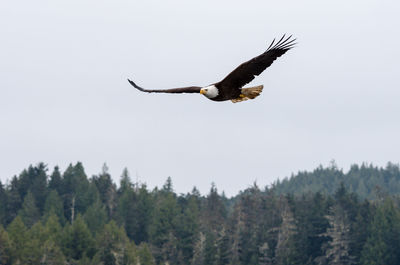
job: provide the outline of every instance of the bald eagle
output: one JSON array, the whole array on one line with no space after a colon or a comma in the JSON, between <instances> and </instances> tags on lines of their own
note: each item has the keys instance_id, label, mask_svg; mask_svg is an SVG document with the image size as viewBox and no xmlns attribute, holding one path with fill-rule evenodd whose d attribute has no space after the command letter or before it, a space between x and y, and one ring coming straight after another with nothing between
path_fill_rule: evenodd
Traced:
<instances>
[{"instance_id":1,"label":"bald eagle","mask_svg":"<svg viewBox=\"0 0 400 265\"><path fill-rule=\"evenodd\" d=\"M275 43L275 38L265 52L258 56L248 61L243 63L230 73L221 81L204 87L195 86L167 89L145 89L137 85L132 81L128 79L129 83L137 89L143 92L154 93L199 93L211 100L216 101L223 101L230 100L234 103L256 98L262 91L264 85L244 88L242 87L252 81L255 77L259 75L279 57L295 46L295 40L291 36L287 37L283 36L281 39Z\"/></svg>"}]
</instances>

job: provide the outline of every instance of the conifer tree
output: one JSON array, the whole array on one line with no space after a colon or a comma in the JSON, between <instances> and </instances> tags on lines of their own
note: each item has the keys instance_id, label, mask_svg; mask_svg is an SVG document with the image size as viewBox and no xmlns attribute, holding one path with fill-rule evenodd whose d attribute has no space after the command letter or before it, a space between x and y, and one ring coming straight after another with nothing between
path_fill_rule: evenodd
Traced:
<instances>
[{"instance_id":1,"label":"conifer tree","mask_svg":"<svg viewBox=\"0 0 400 265\"><path fill-rule=\"evenodd\" d=\"M64 210L63 205L63 201L56 190L51 190L48 194L48 195L45 202L43 215L43 219L46 220L49 216L53 215L57 216L61 223L65 223Z\"/></svg>"},{"instance_id":2,"label":"conifer tree","mask_svg":"<svg viewBox=\"0 0 400 265\"><path fill-rule=\"evenodd\" d=\"M74 167L71 163L63 174L63 183L62 194L60 194L64 199L64 214L69 222L73 223L73 222L77 215L79 213L83 214L88 206L93 202L89 197L93 193L89 193L89 182L86 175L82 164L79 161Z\"/></svg>"},{"instance_id":3,"label":"conifer tree","mask_svg":"<svg viewBox=\"0 0 400 265\"><path fill-rule=\"evenodd\" d=\"M66 259L59 246L51 239L48 239L44 244L42 250L42 255L40 261L40 265L62 265L67 264L67 263Z\"/></svg>"},{"instance_id":4,"label":"conifer tree","mask_svg":"<svg viewBox=\"0 0 400 265\"><path fill-rule=\"evenodd\" d=\"M0 264L9 264L9 262L11 258L11 241L6 230L5 231L3 227L0 223Z\"/></svg>"},{"instance_id":5,"label":"conifer tree","mask_svg":"<svg viewBox=\"0 0 400 265\"><path fill-rule=\"evenodd\" d=\"M90 206L88 208L84 215L85 222L87 223L88 227L92 232L94 234L101 231L103 227L107 222L108 218L107 217L107 213L104 205L98 200L98 201L94 203Z\"/></svg>"},{"instance_id":6,"label":"conifer tree","mask_svg":"<svg viewBox=\"0 0 400 265\"><path fill-rule=\"evenodd\" d=\"M6 193L2 184L0 180L0 225L5 224L6 224L6 216L7 202L7 198Z\"/></svg>"},{"instance_id":7,"label":"conifer tree","mask_svg":"<svg viewBox=\"0 0 400 265\"><path fill-rule=\"evenodd\" d=\"M95 257L94 256L94 261L99 264L110 265L119 264L123 264L125 256L125 251L128 247L129 241L124 230L119 228L114 221L112 221L105 225L103 230L99 233L96 241L97 243L97 253Z\"/></svg>"},{"instance_id":8,"label":"conifer tree","mask_svg":"<svg viewBox=\"0 0 400 265\"><path fill-rule=\"evenodd\" d=\"M20 216L17 216L10 224L7 228L8 235L12 243L11 252L11 257L12 263L18 264L18 262L23 264L25 252L27 248L27 244L29 240L28 236L28 232L26 227L23 222Z\"/></svg>"},{"instance_id":9,"label":"conifer tree","mask_svg":"<svg viewBox=\"0 0 400 265\"><path fill-rule=\"evenodd\" d=\"M63 192L63 180L58 166L56 166L53 171L50 177L48 188L51 190L55 190L58 194L62 194Z\"/></svg>"},{"instance_id":10,"label":"conifer tree","mask_svg":"<svg viewBox=\"0 0 400 265\"><path fill-rule=\"evenodd\" d=\"M138 248L139 264L142 265L155 265L156 263L154 257L153 257L149 247L146 243L141 243L139 247Z\"/></svg>"},{"instance_id":11,"label":"conifer tree","mask_svg":"<svg viewBox=\"0 0 400 265\"><path fill-rule=\"evenodd\" d=\"M36 206L36 201L33 195L29 190L26 196L25 196L22 208L19 213L23 221L27 227L31 227L32 226L39 220L40 216L39 210Z\"/></svg>"},{"instance_id":12,"label":"conifer tree","mask_svg":"<svg viewBox=\"0 0 400 265\"><path fill-rule=\"evenodd\" d=\"M331 239L325 246L325 253L323 259L318 260L322 261L317 264L340 265L355 264L355 258L350 255L350 245L351 241L350 234L350 223L347 212L343 208L339 203L331 207L331 214L327 216L330 226L327 230L328 231L324 234Z\"/></svg>"},{"instance_id":13,"label":"conifer tree","mask_svg":"<svg viewBox=\"0 0 400 265\"><path fill-rule=\"evenodd\" d=\"M10 223L14 220L18 213L22 205L22 199L19 192L18 185L19 187L19 181L18 179L15 175L12 179L8 189L6 192L7 196L7 199L6 204L7 202L6 210L7 214L5 218L6 220L5 219L6 225Z\"/></svg>"},{"instance_id":14,"label":"conifer tree","mask_svg":"<svg viewBox=\"0 0 400 265\"><path fill-rule=\"evenodd\" d=\"M216 238L214 234L215 233L209 232L205 234L204 253L204 264L215 265L217 265L218 261L218 253L216 243Z\"/></svg>"},{"instance_id":15,"label":"conifer tree","mask_svg":"<svg viewBox=\"0 0 400 265\"><path fill-rule=\"evenodd\" d=\"M111 175L109 174L107 165L104 162L103 166L102 171L98 176L93 176L92 180L96 186L99 192L101 201L106 207L107 211L108 217L111 217L113 215L116 205L116 188L111 179Z\"/></svg>"},{"instance_id":16,"label":"conifer tree","mask_svg":"<svg viewBox=\"0 0 400 265\"><path fill-rule=\"evenodd\" d=\"M72 225L67 226L64 228L63 245L63 251L69 259L75 260L79 260L85 257L85 256L90 257L93 255L95 245L93 244L95 243L89 230L84 220L79 213L76 219Z\"/></svg>"}]
</instances>

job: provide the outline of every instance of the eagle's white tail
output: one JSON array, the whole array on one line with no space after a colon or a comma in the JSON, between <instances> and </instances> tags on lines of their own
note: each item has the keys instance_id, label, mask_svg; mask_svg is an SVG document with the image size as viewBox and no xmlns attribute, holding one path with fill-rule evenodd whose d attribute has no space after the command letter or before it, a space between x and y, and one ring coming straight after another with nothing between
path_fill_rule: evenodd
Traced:
<instances>
[{"instance_id":1,"label":"eagle's white tail","mask_svg":"<svg viewBox=\"0 0 400 265\"><path fill-rule=\"evenodd\" d=\"M241 89L241 94L239 98L234 99L230 100L234 103L240 102L243 101L250 99L253 99L260 95L263 89L263 85L259 85L259 86L244 88Z\"/></svg>"}]
</instances>

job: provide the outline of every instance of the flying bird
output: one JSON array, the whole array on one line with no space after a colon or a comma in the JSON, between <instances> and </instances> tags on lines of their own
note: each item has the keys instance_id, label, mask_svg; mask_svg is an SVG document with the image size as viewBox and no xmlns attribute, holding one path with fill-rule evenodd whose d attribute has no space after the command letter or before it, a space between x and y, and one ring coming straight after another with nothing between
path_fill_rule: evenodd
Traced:
<instances>
[{"instance_id":1,"label":"flying bird","mask_svg":"<svg viewBox=\"0 0 400 265\"><path fill-rule=\"evenodd\" d=\"M258 56L248 61L243 63L230 73L222 80L216 83L204 87L194 86L166 89L146 89L137 85L132 81L128 79L129 83L137 89L143 92L152 93L199 93L211 100L216 101L225 101L230 100L234 103L256 98L262 91L264 85L260 85L252 87L243 87L259 75L279 57L284 54L289 50L294 47L296 39L293 39L292 36L287 37L283 36L281 39L275 43L275 38L265 52Z\"/></svg>"}]
</instances>

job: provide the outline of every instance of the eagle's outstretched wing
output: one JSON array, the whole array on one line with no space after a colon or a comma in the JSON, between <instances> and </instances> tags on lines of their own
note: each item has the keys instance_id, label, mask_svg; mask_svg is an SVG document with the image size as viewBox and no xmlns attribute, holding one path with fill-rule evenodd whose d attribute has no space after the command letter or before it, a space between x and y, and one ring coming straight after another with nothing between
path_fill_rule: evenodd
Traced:
<instances>
[{"instance_id":1,"label":"eagle's outstretched wing","mask_svg":"<svg viewBox=\"0 0 400 265\"><path fill-rule=\"evenodd\" d=\"M128 79L128 81L132 86L141 91L151 93L199 93L201 88L202 87L194 86L186 87L167 89L145 89L137 85L132 81Z\"/></svg>"},{"instance_id":2,"label":"eagle's outstretched wing","mask_svg":"<svg viewBox=\"0 0 400 265\"><path fill-rule=\"evenodd\" d=\"M272 42L266 51L262 54L248 61L241 64L221 81L216 84L220 89L237 89L241 88L245 85L253 80L257 76L260 74L268 67L279 57L292 48L295 44L296 39L291 39L292 35L286 38L284 34L283 36L274 46L275 38Z\"/></svg>"}]
</instances>

